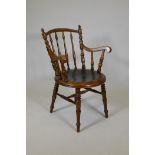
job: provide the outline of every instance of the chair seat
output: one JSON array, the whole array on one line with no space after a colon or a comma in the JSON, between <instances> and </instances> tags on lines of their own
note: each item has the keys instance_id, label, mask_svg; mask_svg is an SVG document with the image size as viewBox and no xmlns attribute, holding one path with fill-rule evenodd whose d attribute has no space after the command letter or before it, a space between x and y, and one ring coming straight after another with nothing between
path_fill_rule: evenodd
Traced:
<instances>
[{"instance_id":1,"label":"chair seat","mask_svg":"<svg viewBox=\"0 0 155 155\"><path fill-rule=\"evenodd\" d=\"M94 87L100 85L106 81L106 78L104 74L100 73L96 72L98 71L87 70L83 71L82 69L78 69L76 70L68 70L67 74L68 76L68 80L67 82L62 80L59 81L60 84L66 86L77 88L79 88Z\"/></svg>"}]
</instances>

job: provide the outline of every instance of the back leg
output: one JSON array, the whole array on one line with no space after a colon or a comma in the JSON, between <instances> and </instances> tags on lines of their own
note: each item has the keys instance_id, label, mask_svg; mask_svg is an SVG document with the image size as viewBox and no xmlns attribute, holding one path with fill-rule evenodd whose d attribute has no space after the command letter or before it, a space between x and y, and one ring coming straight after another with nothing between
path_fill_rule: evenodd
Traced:
<instances>
[{"instance_id":1,"label":"back leg","mask_svg":"<svg viewBox=\"0 0 155 155\"><path fill-rule=\"evenodd\" d=\"M54 90L53 88L53 93L52 100L50 108L50 113L52 113L54 108L54 105L56 98L59 86L60 85L56 82L55 81Z\"/></svg>"},{"instance_id":2,"label":"back leg","mask_svg":"<svg viewBox=\"0 0 155 155\"><path fill-rule=\"evenodd\" d=\"M105 117L108 118L108 114L107 103L106 91L105 84L102 84L101 87L101 92L104 106Z\"/></svg>"}]
</instances>

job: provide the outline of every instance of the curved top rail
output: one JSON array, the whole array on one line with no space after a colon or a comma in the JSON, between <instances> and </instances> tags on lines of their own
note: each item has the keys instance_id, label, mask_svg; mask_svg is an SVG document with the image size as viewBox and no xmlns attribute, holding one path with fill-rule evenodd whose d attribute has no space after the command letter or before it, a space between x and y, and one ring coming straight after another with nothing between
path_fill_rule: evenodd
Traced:
<instances>
[{"instance_id":1,"label":"curved top rail","mask_svg":"<svg viewBox=\"0 0 155 155\"><path fill-rule=\"evenodd\" d=\"M78 30L67 28L54 28L56 29L52 29L46 32L46 35L49 35L50 33L61 32L73 32L78 33Z\"/></svg>"}]
</instances>

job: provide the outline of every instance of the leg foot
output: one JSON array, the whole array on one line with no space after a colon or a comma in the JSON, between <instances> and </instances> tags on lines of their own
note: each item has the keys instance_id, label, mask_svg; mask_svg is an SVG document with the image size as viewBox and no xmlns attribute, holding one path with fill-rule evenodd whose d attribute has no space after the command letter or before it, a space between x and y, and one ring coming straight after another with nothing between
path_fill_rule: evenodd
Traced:
<instances>
[{"instance_id":1,"label":"leg foot","mask_svg":"<svg viewBox=\"0 0 155 155\"><path fill-rule=\"evenodd\" d=\"M105 84L102 84L101 86L101 90L102 96L104 107L105 117L108 118L108 114L107 103L106 91Z\"/></svg>"},{"instance_id":2,"label":"leg foot","mask_svg":"<svg viewBox=\"0 0 155 155\"><path fill-rule=\"evenodd\" d=\"M52 100L50 108L50 113L52 113L54 108L54 104L56 99L56 97L58 90L59 84L57 83L56 82L53 90L53 93Z\"/></svg>"}]
</instances>

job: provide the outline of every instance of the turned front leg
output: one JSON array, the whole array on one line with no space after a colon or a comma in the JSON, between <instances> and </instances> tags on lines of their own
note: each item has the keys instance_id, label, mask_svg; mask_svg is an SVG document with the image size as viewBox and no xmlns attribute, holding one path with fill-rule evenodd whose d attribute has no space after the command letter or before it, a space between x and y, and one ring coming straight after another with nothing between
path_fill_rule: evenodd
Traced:
<instances>
[{"instance_id":1,"label":"turned front leg","mask_svg":"<svg viewBox=\"0 0 155 155\"><path fill-rule=\"evenodd\" d=\"M81 131L80 130L80 120L81 106L81 101L80 88L76 88L76 96L75 97L76 109L77 123L76 122L77 128L77 132Z\"/></svg>"},{"instance_id":2,"label":"turned front leg","mask_svg":"<svg viewBox=\"0 0 155 155\"><path fill-rule=\"evenodd\" d=\"M59 86L59 85L56 81L54 87L53 91L52 100L50 108L50 112L52 113L54 108L54 105L56 98Z\"/></svg>"},{"instance_id":3,"label":"turned front leg","mask_svg":"<svg viewBox=\"0 0 155 155\"><path fill-rule=\"evenodd\" d=\"M107 103L106 91L105 84L102 84L101 86L101 90L102 96L104 107L105 117L108 118L108 114Z\"/></svg>"}]
</instances>

